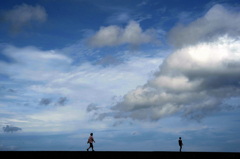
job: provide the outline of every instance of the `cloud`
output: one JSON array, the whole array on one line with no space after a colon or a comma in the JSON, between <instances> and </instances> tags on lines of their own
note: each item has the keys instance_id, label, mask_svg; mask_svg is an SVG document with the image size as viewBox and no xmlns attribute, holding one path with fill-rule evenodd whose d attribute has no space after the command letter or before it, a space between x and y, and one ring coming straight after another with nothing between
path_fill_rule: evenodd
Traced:
<instances>
[{"instance_id":1,"label":"cloud","mask_svg":"<svg viewBox=\"0 0 240 159\"><path fill-rule=\"evenodd\" d=\"M12 63L8 63L3 61L0 62L0 73L4 74L10 77L10 78L21 79L25 79L37 81L47 80L51 79L60 72L65 71L69 68L69 64L73 61L72 60L64 55L55 52L50 50L48 51L44 51L40 50L37 48L33 47L29 47L19 48L9 45L5 46L3 50L2 49L3 54L12 59L14 61Z\"/></svg>"},{"instance_id":2,"label":"cloud","mask_svg":"<svg viewBox=\"0 0 240 159\"><path fill-rule=\"evenodd\" d=\"M139 85L145 83L151 70L158 70L158 64L162 62L163 58L159 55L152 56L154 57L136 56L127 53L120 58L124 60L124 63L123 63L109 67L103 67L100 65L94 65L89 62L83 62L76 65L71 64L72 59L64 55L57 51L45 50L46 51L33 47L29 47L19 48L9 45L1 50L7 57L12 58L12 62L7 63L3 61L0 62L0 72L10 78L14 83L25 84L20 87L7 86L5 90L0 92L5 92L10 88L22 93L16 95L22 99L11 99L11 103L18 105L21 101L21 106L29 102L29 112L25 112L20 113L24 120L29 121L29 124L21 123L20 128L24 127L24 132L37 131L55 131L76 130L84 127L96 129L96 122L98 128L106 127L108 124L112 126L113 120L108 123L100 121L104 119L106 120L110 119L105 117L107 114L96 116L91 116L95 113L108 112L108 108L105 108L107 102L109 106L112 102L111 98L115 95L120 96ZM102 108L95 111L85 112L90 103L97 103L97 108ZM61 103L61 100L66 106L49 107L49 105L53 105ZM71 99L71 103L67 104L64 97ZM3 101L7 108L10 109L10 103ZM8 123L11 118L7 117L3 122ZM88 121L95 119L91 125ZM42 103L41 111L37 110ZM9 100L4 96L1 98ZM48 106L46 110L45 104ZM15 109L11 106L11 110Z\"/></svg>"},{"instance_id":3,"label":"cloud","mask_svg":"<svg viewBox=\"0 0 240 159\"><path fill-rule=\"evenodd\" d=\"M108 113L102 113L98 114L98 115L96 119L97 120L101 121L108 116Z\"/></svg>"},{"instance_id":4,"label":"cloud","mask_svg":"<svg viewBox=\"0 0 240 159\"><path fill-rule=\"evenodd\" d=\"M187 26L181 29L185 31L182 35L183 38L181 44L189 44L181 47L168 56L160 67L160 71L157 71L154 78L149 80L146 84L138 87L123 96L123 101L116 103L111 109L115 114L115 118L131 118L135 120L146 120L155 121L178 113L182 114L182 117L199 121L203 118L221 110L225 110L228 105L224 102L232 97L239 97L240 89L240 72L239 68L240 64L240 42L239 38L228 34L215 34L215 30L211 30L207 33L213 33L214 37L213 39L204 41L197 39L197 43L193 43L186 37L190 36L195 37L190 34L192 27ZM209 26L215 26L216 20L214 14L218 15L224 11L223 15L218 17L219 21L224 21L227 16L230 20L230 27L226 27L225 33L235 32L237 30L236 26L232 26L231 21L239 13L231 14L227 14L230 12L218 5L212 8L204 17L213 17L208 20ZM193 24L198 23L199 25L194 26L200 32L191 32L194 34L198 34L203 39L209 36L205 33L206 28L202 27L201 18L191 23ZM177 32L174 36L178 36ZM180 40L175 42L180 42Z\"/></svg>"},{"instance_id":5,"label":"cloud","mask_svg":"<svg viewBox=\"0 0 240 159\"><path fill-rule=\"evenodd\" d=\"M122 63L124 63L115 57L111 55L106 55L106 56L102 58L98 61L94 64L96 64L104 66L114 65L118 65Z\"/></svg>"},{"instance_id":6,"label":"cloud","mask_svg":"<svg viewBox=\"0 0 240 159\"><path fill-rule=\"evenodd\" d=\"M18 127L14 127L12 126L6 125L6 127L3 127L3 131L6 132L12 132L22 130L22 129Z\"/></svg>"},{"instance_id":7,"label":"cloud","mask_svg":"<svg viewBox=\"0 0 240 159\"><path fill-rule=\"evenodd\" d=\"M16 91L12 89L8 89L8 92L15 93Z\"/></svg>"},{"instance_id":8,"label":"cloud","mask_svg":"<svg viewBox=\"0 0 240 159\"><path fill-rule=\"evenodd\" d=\"M193 45L199 42L206 41L210 41L216 39L220 36L227 34L232 37L236 37L240 35L240 28L238 27L240 24L240 13L232 10L229 10L223 6L218 4L216 4L202 17L196 20L185 26L183 24L179 24L171 30L168 34L169 43L176 47L182 47L190 45Z\"/></svg>"},{"instance_id":9,"label":"cloud","mask_svg":"<svg viewBox=\"0 0 240 159\"><path fill-rule=\"evenodd\" d=\"M51 99L47 98L42 98L40 102L38 103L41 105L46 105L46 106L50 104L52 101Z\"/></svg>"},{"instance_id":10,"label":"cloud","mask_svg":"<svg viewBox=\"0 0 240 159\"><path fill-rule=\"evenodd\" d=\"M115 25L113 25L106 27L101 27L99 31L94 35L88 39L88 44L93 47L94 47L115 46L125 44L130 44L130 46L135 47L133 46L138 46L145 43L151 43L158 44L159 42L155 37L155 32L157 32L153 29L149 29L144 32L142 30L139 24L140 23L138 23L134 21L130 21L126 27L125 29L119 27Z\"/></svg>"},{"instance_id":11,"label":"cloud","mask_svg":"<svg viewBox=\"0 0 240 159\"><path fill-rule=\"evenodd\" d=\"M15 7L11 10L5 12L2 17L3 21L11 23L11 31L16 32L17 32L21 31L23 26L27 25L35 21L38 22L42 22L46 21L47 17L46 11L45 10L42 6L36 5L35 7L30 5L24 4L20 5L14 6Z\"/></svg>"},{"instance_id":12,"label":"cloud","mask_svg":"<svg viewBox=\"0 0 240 159\"><path fill-rule=\"evenodd\" d=\"M89 112L94 111L100 109L94 104L92 103L88 105L86 111Z\"/></svg>"},{"instance_id":13,"label":"cloud","mask_svg":"<svg viewBox=\"0 0 240 159\"><path fill-rule=\"evenodd\" d=\"M58 104L62 106L64 106L66 101L69 100L65 97L60 97L58 101Z\"/></svg>"},{"instance_id":14,"label":"cloud","mask_svg":"<svg viewBox=\"0 0 240 159\"><path fill-rule=\"evenodd\" d=\"M125 23L129 22L129 21L131 18L131 16L129 12L123 11L125 12L119 12L115 13L107 19L107 23L112 23L110 24L115 23Z\"/></svg>"},{"instance_id":15,"label":"cloud","mask_svg":"<svg viewBox=\"0 0 240 159\"><path fill-rule=\"evenodd\" d=\"M118 121L116 122L111 126L115 127L123 123L123 121Z\"/></svg>"},{"instance_id":16,"label":"cloud","mask_svg":"<svg viewBox=\"0 0 240 159\"><path fill-rule=\"evenodd\" d=\"M147 4L147 1L142 1L141 3L137 4L137 7L141 7Z\"/></svg>"},{"instance_id":17,"label":"cloud","mask_svg":"<svg viewBox=\"0 0 240 159\"><path fill-rule=\"evenodd\" d=\"M240 41L233 40L228 37L222 37L217 41L210 43L202 43L195 46L186 47L171 54L164 62L161 67L161 71L157 72L154 79L148 81L145 85L137 87L136 89L127 94L123 98L124 100L112 107L112 110L117 111L116 118L121 117L130 117L134 119L145 120L157 120L166 116L174 114L179 112L183 112L183 116L193 119L199 120L208 115L216 111L225 99L239 96L240 91L239 87L240 77L239 64L240 66L240 55L239 53Z\"/></svg>"}]
</instances>

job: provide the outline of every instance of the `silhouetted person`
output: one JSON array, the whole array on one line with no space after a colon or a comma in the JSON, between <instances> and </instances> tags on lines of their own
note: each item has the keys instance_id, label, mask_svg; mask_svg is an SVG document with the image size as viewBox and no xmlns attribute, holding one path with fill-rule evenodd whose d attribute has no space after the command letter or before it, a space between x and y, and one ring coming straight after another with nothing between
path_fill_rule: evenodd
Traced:
<instances>
[{"instance_id":1,"label":"silhouetted person","mask_svg":"<svg viewBox=\"0 0 240 159\"><path fill-rule=\"evenodd\" d=\"M87 147L87 152L91 147L93 152L94 151L93 147L93 143L92 145L93 141L95 143L94 139L93 138L93 133L91 133L88 139L88 142L86 143L90 143L90 145L88 149Z\"/></svg>"},{"instance_id":2,"label":"silhouetted person","mask_svg":"<svg viewBox=\"0 0 240 159\"><path fill-rule=\"evenodd\" d=\"M182 146L183 144L180 136L178 142L180 147L180 151L181 153Z\"/></svg>"}]
</instances>

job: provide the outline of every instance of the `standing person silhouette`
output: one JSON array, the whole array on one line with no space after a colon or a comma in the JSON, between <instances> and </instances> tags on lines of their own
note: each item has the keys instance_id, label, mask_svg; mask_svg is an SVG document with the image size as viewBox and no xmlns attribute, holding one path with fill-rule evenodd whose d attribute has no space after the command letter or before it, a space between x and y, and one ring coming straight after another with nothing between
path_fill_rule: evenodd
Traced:
<instances>
[{"instance_id":1,"label":"standing person silhouette","mask_svg":"<svg viewBox=\"0 0 240 159\"><path fill-rule=\"evenodd\" d=\"M180 147L180 151L181 153L182 146L183 144L180 136L178 142Z\"/></svg>"},{"instance_id":2,"label":"standing person silhouette","mask_svg":"<svg viewBox=\"0 0 240 159\"><path fill-rule=\"evenodd\" d=\"M87 145L89 142L90 144L89 148L87 148L87 152L91 147L93 152L94 151L93 147L93 143L92 145L93 141L95 144L95 142L93 138L93 133L91 133L88 139Z\"/></svg>"}]
</instances>

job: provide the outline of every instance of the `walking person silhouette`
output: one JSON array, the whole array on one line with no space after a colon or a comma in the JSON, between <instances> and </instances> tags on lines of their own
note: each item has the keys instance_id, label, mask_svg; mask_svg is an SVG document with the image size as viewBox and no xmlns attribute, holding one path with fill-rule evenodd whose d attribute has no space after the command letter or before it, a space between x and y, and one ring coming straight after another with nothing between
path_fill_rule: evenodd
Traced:
<instances>
[{"instance_id":1,"label":"walking person silhouette","mask_svg":"<svg viewBox=\"0 0 240 159\"><path fill-rule=\"evenodd\" d=\"M87 152L91 147L93 152L94 151L93 147L93 143L92 145L93 141L95 144L95 140L93 138L93 133L91 133L88 139L87 145L89 142L90 144L89 148L87 148Z\"/></svg>"},{"instance_id":2,"label":"walking person silhouette","mask_svg":"<svg viewBox=\"0 0 240 159\"><path fill-rule=\"evenodd\" d=\"M178 142L180 147L180 151L181 153L182 146L183 144L180 136Z\"/></svg>"}]
</instances>

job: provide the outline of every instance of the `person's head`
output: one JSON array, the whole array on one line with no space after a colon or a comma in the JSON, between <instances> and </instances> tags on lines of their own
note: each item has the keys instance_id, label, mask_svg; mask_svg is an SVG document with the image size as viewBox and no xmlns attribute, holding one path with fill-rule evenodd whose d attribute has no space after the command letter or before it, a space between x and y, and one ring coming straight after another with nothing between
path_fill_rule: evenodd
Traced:
<instances>
[{"instance_id":1,"label":"person's head","mask_svg":"<svg viewBox=\"0 0 240 159\"><path fill-rule=\"evenodd\" d=\"M90 133L91 136L93 136L93 133Z\"/></svg>"},{"instance_id":2,"label":"person's head","mask_svg":"<svg viewBox=\"0 0 240 159\"><path fill-rule=\"evenodd\" d=\"M181 139L181 137L178 138Z\"/></svg>"}]
</instances>

